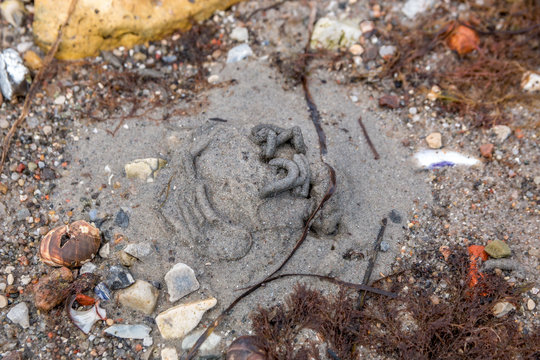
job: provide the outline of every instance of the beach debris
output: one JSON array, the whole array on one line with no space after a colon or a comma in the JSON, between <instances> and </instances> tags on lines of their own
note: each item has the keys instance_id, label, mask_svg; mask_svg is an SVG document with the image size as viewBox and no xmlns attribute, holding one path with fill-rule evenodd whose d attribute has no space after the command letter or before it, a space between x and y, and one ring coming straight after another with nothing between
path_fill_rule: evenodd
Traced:
<instances>
[{"instance_id":1,"label":"beach debris","mask_svg":"<svg viewBox=\"0 0 540 360\"><path fill-rule=\"evenodd\" d=\"M20 325L23 329L27 329L30 325L29 320L29 310L27 305L25 302L21 302L11 308L7 314L7 318L14 323Z\"/></svg>"},{"instance_id":2,"label":"beach debris","mask_svg":"<svg viewBox=\"0 0 540 360\"><path fill-rule=\"evenodd\" d=\"M96 304L97 300L94 298L90 296L83 294L76 294L75 299L81 306L87 306Z\"/></svg>"},{"instance_id":3,"label":"beach debris","mask_svg":"<svg viewBox=\"0 0 540 360\"><path fill-rule=\"evenodd\" d=\"M480 163L480 161L473 157L460 154L460 153L448 150L439 150L425 149L417 152L414 156L419 166L426 169L431 169L440 168L448 166L463 165L470 166L475 165Z\"/></svg>"},{"instance_id":4,"label":"beach debris","mask_svg":"<svg viewBox=\"0 0 540 360\"><path fill-rule=\"evenodd\" d=\"M442 137L441 133L437 132L433 132L426 137L426 142L431 149L440 149L442 146Z\"/></svg>"},{"instance_id":5,"label":"beach debris","mask_svg":"<svg viewBox=\"0 0 540 360\"><path fill-rule=\"evenodd\" d=\"M174 302L182 298L192 292L197 290L200 286L196 278L193 270L187 265L183 263L177 263L169 270L165 276L165 280L167 287L169 295L169 301Z\"/></svg>"},{"instance_id":6,"label":"beach debris","mask_svg":"<svg viewBox=\"0 0 540 360\"><path fill-rule=\"evenodd\" d=\"M93 326L96 322L102 320L102 321L106 320L106 310L100 307L98 302L92 305L91 309L85 310L75 310L73 307L77 297L74 295L72 295L66 304L66 309L70 318L74 325L86 334L88 334Z\"/></svg>"},{"instance_id":7,"label":"beach debris","mask_svg":"<svg viewBox=\"0 0 540 360\"><path fill-rule=\"evenodd\" d=\"M63 29L61 41L62 45L56 54L58 59L71 60L91 56L98 56L101 50L108 50L120 47L130 48L137 44L160 39L178 30L187 31L192 25L209 17L217 10L224 10L241 0L202 0L192 1L162 0L157 2L153 0L139 0L135 2L119 2L107 0L79 0L70 20ZM53 0L42 0L35 4L33 27L33 33L36 44L45 49L49 49L55 41L59 27L65 22L71 2L60 2Z\"/></svg>"},{"instance_id":8,"label":"beach debris","mask_svg":"<svg viewBox=\"0 0 540 360\"><path fill-rule=\"evenodd\" d=\"M528 92L536 92L540 91L540 72L528 71L523 74L523 75L521 83L521 87L523 91Z\"/></svg>"},{"instance_id":9,"label":"beach debris","mask_svg":"<svg viewBox=\"0 0 540 360\"><path fill-rule=\"evenodd\" d=\"M526 278L527 274L527 270L525 266L516 260L509 258L501 258L499 259L490 259L484 262L482 266L482 270L485 271L496 269L511 271L513 271L513 274L517 277Z\"/></svg>"},{"instance_id":10,"label":"beach debris","mask_svg":"<svg viewBox=\"0 0 540 360\"><path fill-rule=\"evenodd\" d=\"M221 336L214 333L211 333L202 344L199 349L202 352L208 352L213 350L218 345L221 340ZM202 334L203 334L205 330L198 330L192 332L183 339L181 346L183 350L190 350Z\"/></svg>"},{"instance_id":11,"label":"beach debris","mask_svg":"<svg viewBox=\"0 0 540 360\"><path fill-rule=\"evenodd\" d=\"M464 55L478 49L480 41L478 34L472 29L464 25L452 25L452 29L446 40L446 44L450 49L456 51L460 55Z\"/></svg>"},{"instance_id":12,"label":"beach debris","mask_svg":"<svg viewBox=\"0 0 540 360\"><path fill-rule=\"evenodd\" d=\"M495 135L498 142L498 143L502 143L511 135L512 131L508 126L504 125L495 125L497 126L493 126L492 131Z\"/></svg>"},{"instance_id":13,"label":"beach debris","mask_svg":"<svg viewBox=\"0 0 540 360\"><path fill-rule=\"evenodd\" d=\"M0 53L0 89L4 98L11 101L13 97L24 94L27 89L27 84L26 79L29 74L29 70L24 66L23 61L16 50L9 48Z\"/></svg>"},{"instance_id":14,"label":"beach debris","mask_svg":"<svg viewBox=\"0 0 540 360\"><path fill-rule=\"evenodd\" d=\"M24 64L30 69L33 71L39 71L43 66L43 62L41 58L34 51L30 50L27 50L23 55Z\"/></svg>"},{"instance_id":15,"label":"beach debris","mask_svg":"<svg viewBox=\"0 0 540 360\"><path fill-rule=\"evenodd\" d=\"M127 254L140 260L140 259L145 257L151 254L152 252L152 247L149 243L145 242L142 242L138 243L129 244L122 250Z\"/></svg>"},{"instance_id":16,"label":"beach debris","mask_svg":"<svg viewBox=\"0 0 540 360\"><path fill-rule=\"evenodd\" d=\"M111 299L112 295L110 290L105 283L101 282L95 286L94 291L94 292L99 299L104 301L108 301Z\"/></svg>"},{"instance_id":17,"label":"beach debris","mask_svg":"<svg viewBox=\"0 0 540 360\"><path fill-rule=\"evenodd\" d=\"M479 272L478 267L478 261L484 261L488 260L488 255L485 251L485 247L480 245L469 245L468 250L470 263L469 270L469 286L474 287L478 282L480 277L485 276Z\"/></svg>"},{"instance_id":18,"label":"beach debris","mask_svg":"<svg viewBox=\"0 0 540 360\"><path fill-rule=\"evenodd\" d=\"M120 209L117 213L115 219L115 224L123 229L126 229L129 225L129 216L127 212L126 212L122 209Z\"/></svg>"},{"instance_id":19,"label":"beach debris","mask_svg":"<svg viewBox=\"0 0 540 360\"><path fill-rule=\"evenodd\" d=\"M241 336L233 341L227 350L226 355L226 360L267 360L268 358L262 342L258 337L254 336Z\"/></svg>"},{"instance_id":20,"label":"beach debris","mask_svg":"<svg viewBox=\"0 0 540 360\"><path fill-rule=\"evenodd\" d=\"M143 159L138 159L134 160L129 163L125 164L124 168L127 178L134 179L138 179L143 180L147 182L153 182L159 170L163 168L167 164L166 160L159 158L145 158Z\"/></svg>"},{"instance_id":21,"label":"beach debris","mask_svg":"<svg viewBox=\"0 0 540 360\"><path fill-rule=\"evenodd\" d=\"M253 56L253 52L249 45L245 43L236 46L232 48L228 51L226 63L235 63L240 61L243 60L248 57Z\"/></svg>"},{"instance_id":22,"label":"beach debris","mask_svg":"<svg viewBox=\"0 0 540 360\"><path fill-rule=\"evenodd\" d=\"M125 288L135 283L135 281L132 275L126 267L119 265L114 265L109 268L107 277L104 282L107 287L112 290L117 290Z\"/></svg>"},{"instance_id":23,"label":"beach debris","mask_svg":"<svg viewBox=\"0 0 540 360\"><path fill-rule=\"evenodd\" d=\"M178 360L178 355L176 349L173 347L166 347L161 350L161 360Z\"/></svg>"},{"instance_id":24,"label":"beach debris","mask_svg":"<svg viewBox=\"0 0 540 360\"><path fill-rule=\"evenodd\" d=\"M288 142L292 145L297 153L302 154L306 154L306 148L300 127L296 126L289 129L285 129L271 124L261 124L251 128L251 140L256 144L262 147L261 157L265 160L273 158L278 147Z\"/></svg>"},{"instance_id":25,"label":"beach debris","mask_svg":"<svg viewBox=\"0 0 540 360\"><path fill-rule=\"evenodd\" d=\"M230 39L240 42L247 42L249 38L248 29L244 27L235 27L232 31L230 35Z\"/></svg>"},{"instance_id":26,"label":"beach debris","mask_svg":"<svg viewBox=\"0 0 540 360\"><path fill-rule=\"evenodd\" d=\"M158 294L158 290L148 282L141 280L137 280L134 284L118 292L118 301L124 306L150 315L153 312L157 302Z\"/></svg>"},{"instance_id":27,"label":"beach debris","mask_svg":"<svg viewBox=\"0 0 540 360\"><path fill-rule=\"evenodd\" d=\"M494 148L494 144L490 143L485 143L487 144L482 144L479 149L481 154L484 158L489 159L492 157Z\"/></svg>"},{"instance_id":28,"label":"beach debris","mask_svg":"<svg viewBox=\"0 0 540 360\"><path fill-rule=\"evenodd\" d=\"M486 253L488 253L491 257L496 259L501 258L507 257L511 255L511 251L509 247L506 243L502 241L497 239L498 240L491 241L485 248Z\"/></svg>"},{"instance_id":29,"label":"beach debris","mask_svg":"<svg viewBox=\"0 0 540 360\"><path fill-rule=\"evenodd\" d=\"M56 266L77 267L93 259L99 248L101 240L99 230L82 219L69 224L57 227L53 229L42 239L40 247L40 255L43 262L52 266Z\"/></svg>"},{"instance_id":30,"label":"beach debris","mask_svg":"<svg viewBox=\"0 0 540 360\"><path fill-rule=\"evenodd\" d=\"M319 49L321 48L331 50L335 50L341 47L349 48L349 47L358 42L362 34L358 24L356 21L342 21L334 20L324 17L319 19L316 23L311 37L310 46L313 49Z\"/></svg>"},{"instance_id":31,"label":"beach debris","mask_svg":"<svg viewBox=\"0 0 540 360\"><path fill-rule=\"evenodd\" d=\"M503 317L512 311L516 309L514 305L506 301L500 301L495 304L492 309L492 312L495 317L499 318Z\"/></svg>"},{"instance_id":32,"label":"beach debris","mask_svg":"<svg viewBox=\"0 0 540 360\"><path fill-rule=\"evenodd\" d=\"M131 325L127 324L115 324L104 330L106 333L116 337L127 339L144 339L148 337L152 329L149 326L142 324Z\"/></svg>"},{"instance_id":33,"label":"beach debris","mask_svg":"<svg viewBox=\"0 0 540 360\"><path fill-rule=\"evenodd\" d=\"M71 284L74 279L72 272L67 267L61 267L61 268L53 270L50 274L39 279L37 283L33 288L34 298L36 308L42 311L48 311L55 307L64 301L67 297L71 288Z\"/></svg>"},{"instance_id":34,"label":"beach debris","mask_svg":"<svg viewBox=\"0 0 540 360\"><path fill-rule=\"evenodd\" d=\"M4 19L11 25L14 27L19 27L22 25L26 11L23 4L21 0L4 0L0 5L0 10Z\"/></svg>"},{"instance_id":35,"label":"beach debris","mask_svg":"<svg viewBox=\"0 0 540 360\"><path fill-rule=\"evenodd\" d=\"M208 310L216 305L217 301L215 298L208 298L203 300L199 300L175 306L159 314L155 319L161 334L164 339L171 339L182 338L196 327L201 320L204 313Z\"/></svg>"}]
</instances>

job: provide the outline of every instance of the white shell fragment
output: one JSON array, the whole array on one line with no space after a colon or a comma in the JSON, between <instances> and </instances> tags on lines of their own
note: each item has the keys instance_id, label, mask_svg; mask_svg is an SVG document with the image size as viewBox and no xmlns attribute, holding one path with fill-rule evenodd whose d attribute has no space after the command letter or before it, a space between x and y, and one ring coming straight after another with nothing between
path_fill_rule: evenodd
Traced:
<instances>
[{"instance_id":1,"label":"white shell fragment","mask_svg":"<svg viewBox=\"0 0 540 360\"><path fill-rule=\"evenodd\" d=\"M253 52L251 48L250 48L248 44L245 43L234 47L229 50L226 62L229 63L234 63L242 60L250 56L253 56Z\"/></svg>"},{"instance_id":2,"label":"white shell fragment","mask_svg":"<svg viewBox=\"0 0 540 360\"><path fill-rule=\"evenodd\" d=\"M16 50L9 48L0 53L0 88L4 98L10 100L16 95L24 93L26 89L26 78L30 71L24 66L23 61Z\"/></svg>"},{"instance_id":3,"label":"white shell fragment","mask_svg":"<svg viewBox=\"0 0 540 360\"><path fill-rule=\"evenodd\" d=\"M142 324L133 325L123 324L115 324L105 329L105 332L116 337L130 339L144 339L148 337L151 330L149 326Z\"/></svg>"},{"instance_id":4,"label":"white shell fragment","mask_svg":"<svg viewBox=\"0 0 540 360\"><path fill-rule=\"evenodd\" d=\"M339 21L326 18L321 18L316 22L310 42L310 47L315 49L320 48L324 48L330 50L334 50L341 47L349 47L357 42L363 33L356 22L352 21Z\"/></svg>"},{"instance_id":5,"label":"white shell fragment","mask_svg":"<svg viewBox=\"0 0 540 360\"><path fill-rule=\"evenodd\" d=\"M536 92L540 91L540 73L531 71L526 71L522 77L521 86L524 92Z\"/></svg>"},{"instance_id":6,"label":"white shell fragment","mask_svg":"<svg viewBox=\"0 0 540 360\"><path fill-rule=\"evenodd\" d=\"M449 166L462 165L471 166L480 163L480 161L474 157L463 155L459 153L453 151L443 150L422 150L414 155L414 157L420 167L428 169L432 169L444 167Z\"/></svg>"},{"instance_id":7,"label":"white shell fragment","mask_svg":"<svg viewBox=\"0 0 540 360\"><path fill-rule=\"evenodd\" d=\"M88 334L95 323L100 320L106 320L106 310L99 306L99 302L94 305L91 309L82 311L76 310L72 308L73 302L75 301L75 297L73 296L70 302L68 310L70 318L74 324L76 326L82 331L86 334Z\"/></svg>"}]
</instances>

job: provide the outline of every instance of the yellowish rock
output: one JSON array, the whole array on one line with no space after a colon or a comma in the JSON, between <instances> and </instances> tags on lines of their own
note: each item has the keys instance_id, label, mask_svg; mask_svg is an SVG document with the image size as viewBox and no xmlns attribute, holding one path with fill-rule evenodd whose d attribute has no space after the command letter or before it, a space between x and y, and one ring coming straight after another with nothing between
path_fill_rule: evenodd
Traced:
<instances>
[{"instance_id":1,"label":"yellowish rock","mask_svg":"<svg viewBox=\"0 0 540 360\"><path fill-rule=\"evenodd\" d=\"M426 137L426 141L429 147L433 149L438 149L442 147L442 136L441 134L437 132L433 132Z\"/></svg>"},{"instance_id":2,"label":"yellowish rock","mask_svg":"<svg viewBox=\"0 0 540 360\"><path fill-rule=\"evenodd\" d=\"M206 19L215 11L224 9L243 0L163 0L159 1L151 0L79 0L69 23L63 30L62 40L56 58L68 60L98 55L101 50L108 50L121 46L128 48L147 41L159 39L177 30L186 30L190 28L192 23ZM59 28L67 18L70 1L66 0L34 0L34 16L33 31L36 43L45 50L49 49L55 41Z\"/></svg>"},{"instance_id":3,"label":"yellowish rock","mask_svg":"<svg viewBox=\"0 0 540 360\"><path fill-rule=\"evenodd\" d=\"M122 305L135 310L143 312L147 314L151 314L156 306L158 295L158 290L148 282L142 280L138 280L132 285L125 289L120 290L118 294L118 300Z\"/></svg>"},{"instance_id":4,"label":"yellowish rock","mask_svg":"<svg viewBox=\"0 0 540 360\"><path fill-rule=\"evenodd\" d=\"M216 305L217 301L215 298L208 298L208 299L182 304L171 308L159 314L155 320L161 334L164 339L177 339L182 338L195 328L201 320L204 313L209 309Z\"/></svg>"},{"instance_id":5,"label":"yellowish rock","mask_svg":"<svg viewBox=\"0 0 540 360\"><path fill-rule=\"evenodd\" d=\"M30 50L29 50L24 53L23 57L24 63L27 67L34 71L39 71L43 65L42 59L34 51Z\"/></svg>"}]
</instances>

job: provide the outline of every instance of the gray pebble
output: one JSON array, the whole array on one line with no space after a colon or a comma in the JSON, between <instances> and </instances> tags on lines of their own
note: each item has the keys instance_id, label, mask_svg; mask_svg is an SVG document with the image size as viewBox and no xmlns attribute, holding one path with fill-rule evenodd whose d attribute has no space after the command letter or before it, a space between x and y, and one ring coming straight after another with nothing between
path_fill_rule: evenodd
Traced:
<instances>
[{"instance_id":1,"label":"gray pebble","mask_svg":"<svg viewBox=\"0 0 540 360\"><path fill-rule=\"evenodd\" d=\"M135 281L132 275L127 268L119 265L114 265L109 268L108 274L106 280L103 282L112 290L116 290L125 288L133 284Z\"/></svg>"},{"instance_id":2,"label":"gray pebble","mask_svg":"<svg viewBox=\"0 0 540 360\"><path fill-rule=\"evenodd\" d=\"M386 252L390 249L390 245L385 241L381 241L380 245L380 249L382 252Z\"/></svg>"},{"instance_id":3,"label":"gray pebble","mask_svg":"<svg viewBox=\"0 0 540 360\"><path fill-rule=\"evenodd\" d=\"M123 229L127 228L129 225L129 217L127 213L122 209L120 209L120 210L116 215L115 220L115 224L122 228Z\"/></svg>"}]
</instances>

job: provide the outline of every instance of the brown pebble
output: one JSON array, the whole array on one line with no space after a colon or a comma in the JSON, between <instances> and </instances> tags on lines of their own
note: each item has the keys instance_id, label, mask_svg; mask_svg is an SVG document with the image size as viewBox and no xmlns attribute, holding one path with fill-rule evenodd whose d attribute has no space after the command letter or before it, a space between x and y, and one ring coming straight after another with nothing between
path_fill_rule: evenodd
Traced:
<instances>
[{"instance_id":1,"label":"brown pebble","mask_svg":"<svg viewBox=\"0 0 540 360\"><path fill-rule=\"evenodd\" d=\"M493 153L494 147L495 146L491 143L488 143L481 145L480 148L481 155L485 158L491 158Z\"/></svg>"},{"instance_id":2,"label":"brown pebble","mask_svg":"<svg viewBox=\"0 0 540 360\"><path fill-rule=\"evenodd\" d=\"M0 184L0 191L2 194L6 194L8 189L8 188L5 184L1 183Z\"/></svg>"},{"instance_id":3,"label":"brown pebble","mask_svg":"<svg viewBox=\"0 0 540 360\"><path fill-rule=\"evenodd\" d=\"M395 109L399 107L399 99L397 96L393 95L383 95L379 100L379 106L382 107L386 107L391 109Z\"/></svg>"},{"instance_id":4,"label":"brown pebble","mask_svg":"<svg viewBox=\"0 0 540 360\"><path fill-rule=\"evenodd\" d=\"M34 71L39 71L43 65L42 59L35 52L31 50L27 50L23 55L24 63L27 67Z\"/></svg>"}]
</instances>

